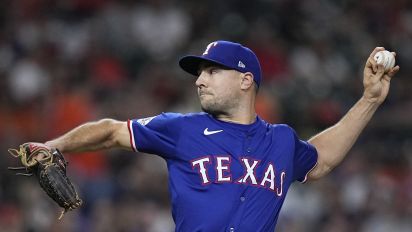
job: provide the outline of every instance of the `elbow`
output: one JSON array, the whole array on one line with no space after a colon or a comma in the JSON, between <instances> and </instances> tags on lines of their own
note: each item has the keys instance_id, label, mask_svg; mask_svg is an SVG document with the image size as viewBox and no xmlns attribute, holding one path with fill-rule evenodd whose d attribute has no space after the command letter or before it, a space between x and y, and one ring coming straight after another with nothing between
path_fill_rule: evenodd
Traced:
<instances>
[{"instance_id":1,"label":"elbow","mask_svg":"<svg viewBox=\"0 0 412 232\"><path fill-rule=\"evenodd\" d=\"M103 138L101 145L103 149L109 149L117 146L118 142L119 144L117 137L118 126L119 122L113 119L105 118L106 119L102 119L97 122L106 133L103 133L107 135Z\"/></svg>"}]
</instances>

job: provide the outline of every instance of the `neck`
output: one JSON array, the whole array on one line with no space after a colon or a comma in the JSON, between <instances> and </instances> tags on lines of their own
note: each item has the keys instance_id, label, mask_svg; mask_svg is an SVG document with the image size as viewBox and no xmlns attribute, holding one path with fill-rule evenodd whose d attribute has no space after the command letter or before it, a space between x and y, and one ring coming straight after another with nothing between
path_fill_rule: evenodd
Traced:
<instances>
[{"instance_id":1,"label":"neck","mask_svg":"<svg viewBox=\"0 0 412 232\"><path fill-rule=\"evenodd\" d=\"M255 122L256 118L255 105L254 107L255 101L255 99L253 95L252 97L244 99L244 100L240 102L239 106L234 109L228 111L223 114L214 115L216 119L223 121L230 122L247 125Z\"/></svg>"},{"instance_id":2,"label":"neck","mask_svg":"<svg viewBox=\"0 0 412 232\"><path fill-rule=\"evenodd\" d=\"M256 120L256 114L254 111L253 113L246 115L240 115L236 116L228 115L217 115L215 116L218 120L240 124L248 125L254 123Z\"/></svg>"},{"instance_id":3,"label":"neck","mask_svg":"<svg viewBox=\"0 0 412 232\"><path fill-rule=\"evenodd\" d=\"M231 122L241 124L248 125L254 123L256 120L256 113L253 98L252 101L250 101L245 104L239 104L242 106L237 108L233 109L221 114L214 115L216 119L227 122Z\"/></svg>"}]
</instances>

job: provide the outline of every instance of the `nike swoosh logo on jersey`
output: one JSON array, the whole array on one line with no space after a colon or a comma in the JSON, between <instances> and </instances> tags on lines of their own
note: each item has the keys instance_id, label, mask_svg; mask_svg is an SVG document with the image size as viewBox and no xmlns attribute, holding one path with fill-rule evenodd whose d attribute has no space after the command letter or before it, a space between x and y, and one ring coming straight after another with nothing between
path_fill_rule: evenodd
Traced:
<instances>
[{"instance_id":1,"label":"nike swoosh logo on jersey","mask_svg":"<svg viewBox=\"0 0 412 232\"><path fill-rule=\"evenodd\" d=\"M222 130L209 131L208 128L206 128L203 133L205 134L203 135L210 135L222 132L224 131Z\"/></svg>"}]
</instances>

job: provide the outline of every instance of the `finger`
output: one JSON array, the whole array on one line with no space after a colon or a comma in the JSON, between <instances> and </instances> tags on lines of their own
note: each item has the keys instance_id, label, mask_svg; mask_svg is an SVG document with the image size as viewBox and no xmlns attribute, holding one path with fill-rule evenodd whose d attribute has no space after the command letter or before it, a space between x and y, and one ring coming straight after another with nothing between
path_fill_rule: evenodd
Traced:
<instances>
[{"instance_id":1,"label":"finger","mask_svg":"<svg viewBox=\"0 0 412 232\"><path fill-rule=\"evenodd\" d=\"M373 72L376 73L377 71L377 63L374 57L375 56L377 52L382 51L386 50L385 49L384 47L375 47L375 48L370 55L367 61L366 66L366 67L371 68L372 68Z\"/></svg>"},{"instance_id":2,"label":"finger","mask_svg":"<svg viewBox=\"0 0 412 232\"><path fill-rule=\"evenodd\" d=\"M376 76L379 77L380 80L381 78L384 74L385 73L385 69L383 65L381 64L377 64L377 69Z\"/></svg>"},{"instance_id":3,"label":"finger","mask_svg":"<svg viewBox=\"0 0 412 232\"><path fill-rule=\"evenodd\" d=\"M384 51L386 49L383 47L375 47L375 48L370 55L371 58L373 59L376 53L380 51Z\"/></svg>"},{"instance_id":4,"label":"finger","mask_svg":"<svg viewBox=\"0 0 412 232\"><path fill-rule=\"evenodd\" d=\"M374 71L372 72L375 73L377 72L377 63L374 58L369 57L367 61L366 67L369 68L370 68Z\"/></svg>"},{"instance_id":5,"label":"finger","mask_svg":"<svg viewBox=\"0 0 412 232\"><path fill-rule=\"evenodd\" d=\"M394 56L395 58L397 54L396 53L396 52L391 52Z\"/></svg>"},{"instance_id":6,"label":"finger","mask_svg":"<svg viewBox=\"0 0 412 232\"><path fill-rule=\"evenodd\" d=\"M395 76L396 74L400 69L400 68L398 65L392 68L388 71L387 75L391 77Z\"/></svg>"}]
</instances>

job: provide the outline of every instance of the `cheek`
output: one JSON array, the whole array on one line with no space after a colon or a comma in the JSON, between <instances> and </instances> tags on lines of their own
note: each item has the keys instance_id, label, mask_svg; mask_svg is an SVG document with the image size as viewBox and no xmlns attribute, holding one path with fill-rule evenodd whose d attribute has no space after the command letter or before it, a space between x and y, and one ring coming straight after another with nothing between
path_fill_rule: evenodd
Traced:
<instances>
[{"instance_id":1,"label":"cheek","mask_svg":"<svg viewBox=\"0 0 412 232\"><path fill-rule=\"evenodd\" d=\"M223 74L222 72L222 75L216 76L215 81L211 86L213 90L214 96L217 102L221 102L225 101L229 99L233 99L233 98L238 96L239 87L236 76L227 73Z\"/></svg>"},{"instance_id":2,"label":"cheek","mask_svg":"<svg viewBox=\"0 0 412 232\"><path fill-rule=\"evenodd\" d=\"M229 105L234 102L235 102L238 97L236 93L236 89L230 86L221 86L221 88L219 88L219 93L216 94L216 98L214 99L215 103L219 104L220 105Z\"/></svg>"},{"instance_id":3,"label":"cheek","mask_svg":"<svg viewBox=\"0 0 412 232\"><path fill-rule=\"evenodd\" d=\"M234 81L230 82L231 81L226 81L222 83L220 83L219 87L219 91L221 96L231 96L235 95L238 89L237 87L238 87Z\"/></svg>"}]
</instances>

